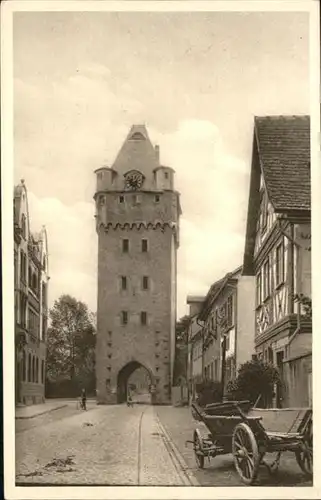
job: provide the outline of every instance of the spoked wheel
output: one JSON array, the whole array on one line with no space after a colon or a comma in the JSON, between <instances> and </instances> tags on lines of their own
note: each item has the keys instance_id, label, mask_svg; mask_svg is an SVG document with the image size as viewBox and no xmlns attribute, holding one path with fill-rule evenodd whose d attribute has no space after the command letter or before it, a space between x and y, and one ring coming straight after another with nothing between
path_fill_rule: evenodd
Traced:
<instances>
[{"instance_id":1,"label":"spoked wheel","mask_svg":"<svg viewBox=\"0 0 321 500\"><path fill-rule=\"evenodd\" d=\"M302 448L295 453L297 462L301 469L307 477L313 477L313 435L312 422L311 422L308 429L306 436L302 444Z\"/></svg>"},{"instance_id":2,"label":"spoked wheel","mask_svg":"<svg viewBox=\"0 0 321 500\"><path fill-rule=\"evenodd\" d=\"M232 448L236 470L244 483L248 485L252 484L256 479L260 463L260 456L256 439L250 427L244 423L240 423L235 427L232 440Z\"/></svg>"},{"instance_id":3,"label":"spoked wheel","mask_svg":"<svg viewBox=\"0 0 321 500\"><path fill-rule=\"evenodd\" d=\"M193 441L193 445L195 456L196 461L199 468L204 468L204 457L202 443L202 438L198 429L194 431Z\"/></svg>"}]
</instances>

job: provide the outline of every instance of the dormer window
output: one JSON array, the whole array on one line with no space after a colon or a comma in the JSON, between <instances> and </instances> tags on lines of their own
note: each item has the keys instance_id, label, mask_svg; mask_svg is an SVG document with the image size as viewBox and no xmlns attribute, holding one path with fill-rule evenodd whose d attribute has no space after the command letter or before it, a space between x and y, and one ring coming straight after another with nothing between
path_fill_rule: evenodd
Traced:
<instances>
[{"instance_id":1,"label":"dormer window","mask_svg":"<svg viewBox=\"0 0 321 500\"><path fill-rule=\"evenodd\" d=\"M135 133L131 135L130 140L145 140L145 138L141 132L135 132Z\"/></svg>"}]
</instances>

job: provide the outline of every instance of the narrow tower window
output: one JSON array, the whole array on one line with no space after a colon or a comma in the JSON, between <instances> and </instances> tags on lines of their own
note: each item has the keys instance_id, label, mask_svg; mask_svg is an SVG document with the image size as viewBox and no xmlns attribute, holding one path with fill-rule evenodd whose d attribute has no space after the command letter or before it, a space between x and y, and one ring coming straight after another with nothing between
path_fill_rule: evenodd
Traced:
<instances>
[{"instance_id":1,"label":"narrow tower window","mask_svg":"<svg viewBox=\"0 0 321 500\"><path fill-rule=\"evenodd\" d=\"M119 203L124 203L124 196L120 195L122 196L119 196Z\"/></svg>"},{"instance_id":2,"label":"narrow tower window","mask_svg":"<svg viewBox=\"0 0 321 500\"><path fill-rule=\"evenodd\" d=\"M143 276L143 279L142 284L143 290L148 290L149 288L149 280L148 276Z\"/></svg>"},{"instance_id":3,"label":"narrow tower window","mask_svg":"<svg viewBox=\"0 0 321 500\"><path fill-rule=\"evenodd\" d=\"M122 323L123 325L127 325L128 323L128 312L126 311L122 311L121 315Z\"/></svg>"},{"instance_id":4,"label":"narrow tower window","mask_svg":"<svg viewBox=\"0 0 321 500\"><path fill-rule=\"evenodd\" d=\"M122 242L122 249L124 253L127 253L129 250L129 240L127 239L123 239Z\"/></svg>"},{"instance_id":5,"label":"narrow tower window","mask_svg":"<svg viewBox=\"0 0 321 500\"><path fill-rule=\"evenodd\" d=\"M142 252L147 252L148 250L148 243L147 239L142 239Z\"/></svg>"},{"instance_id":6,"label":"narrow tower window","mask_svg":"<svg viewBox=\"0 0 321 500\"><path fill-rule=\"evenodd\" d=\"M168 179L168 172L165 172L164 177L165 175L165 179Z\"/></svg>"},{"instance_id":7,"label":"narrow tower window","mask_svg":"<svg viewBox=\"0 0 321 500\"><path fill-rule=\"evenodd\" d=\"M122 276L121 279L121 286L122 290L127 290L127 278L126 276Z\"/></svg>"},{"instance_id":8,"label":"narrow tower window","mask_svg":"<svg viewBox=\"0 0 321 500\"><path fill-rule=\"evenodd\" d=\"M142 311L141 314L141 323L142 325L146 325L147 323L147 313L144 311Z\"/></svg>"},{"instance_id":9,"label":"narrow tower window","mask_svg":"<svg viewBox=\"0 0 321 500\"><path fill-rule=\"evenodd\" d=\"M133 204L133 205L137 205L140 204L140 199L139 195L134 194L132 198Z\"/></svg>"},{"instance_id":10,"label":"narrow tower window","mask_svg":"<svg viewBox=\"0 0 321 500\"><path fill-rule=\"evenodd\" d=\"M155 195L155 201L157 204L160 200L160 196L159 195Z\"/></svg>"}]
</instances>

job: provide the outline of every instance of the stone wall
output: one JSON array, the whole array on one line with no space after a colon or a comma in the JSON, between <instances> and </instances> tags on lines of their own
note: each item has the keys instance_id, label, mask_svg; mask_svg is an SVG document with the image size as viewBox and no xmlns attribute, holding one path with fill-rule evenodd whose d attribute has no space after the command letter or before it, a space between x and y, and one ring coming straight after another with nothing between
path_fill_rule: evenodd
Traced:
<instances>
[{"instance_id":1,"label":"stone wall","mask_svg":"<svg viewBox=\"0 0 321 500\"><path fill-rule=\"evenodd\" d=\"M128 363L136 361L148 369L155 382L156 389L155 402L165 402L170 401L170 383L171 339L172 319L171 315L172 303L172 268L175 264L172 260L172 247L175 243L172 231L169 227L154 229L110 229L107 233L102 229L99 234L97 338L97 379L98 401L109 403L116 402L117 377L120 370ZM129 240L129 253L122 253L121 241L124 237ZM149 276L149 290L142 290L142 276ZM147 325L141 325L140 311L147 312ZM148 252L141 252L142 239L148 239ZM128 325L122 325L122 311L128 311ZM121 276L127 277L127 290L121 290Z\"/></svg>"}]
</instances>

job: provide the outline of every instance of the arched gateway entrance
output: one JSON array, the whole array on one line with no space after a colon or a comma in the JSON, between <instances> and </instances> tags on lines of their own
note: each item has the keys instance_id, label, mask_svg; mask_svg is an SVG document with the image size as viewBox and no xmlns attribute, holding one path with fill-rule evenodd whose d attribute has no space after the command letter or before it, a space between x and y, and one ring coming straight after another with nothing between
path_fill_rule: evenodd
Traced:
<instances>
[{"instance_id":1,"label":"arched gateway entrance","mask_svg":"<svg viewBox=\"0 0 321 500\"><path fill-rule=\"evenodd\" d=\"M127 401L128 392L130 391L133 401L149 403L153 404L153 395L150 391L154 384L154 377L148 369L140 363L136 361L132 361L124 366L119 372L117 378L117 403L122 403Z\"/></svg>"}]
</instances>

